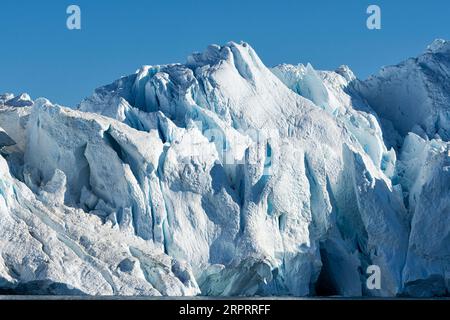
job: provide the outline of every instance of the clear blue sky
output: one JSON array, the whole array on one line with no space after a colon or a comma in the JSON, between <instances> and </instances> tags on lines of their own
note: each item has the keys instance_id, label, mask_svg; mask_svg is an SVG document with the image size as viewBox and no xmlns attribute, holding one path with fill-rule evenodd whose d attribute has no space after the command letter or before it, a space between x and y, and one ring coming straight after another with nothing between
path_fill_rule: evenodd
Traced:
<instances>
[{"instance_id":1,"label":"clear blue sky","mask_svg":"<svg viewBox=\"0 0 450 320\"><path fill-rule=\"evenodd\" d=\"M99 86L109 83L123 75L131 74L142 65L184 62L191 52L203 50L210 43L222 44L232 40L250 42L267 66L272 66L281 63L311 63L318 69L334 69L342 64L348 64L361 79L378 71L381 66L397 63L407 57L419 55L434 38L450 39L450 0L411 1L403 0L370 1L362 0L218 0L68 0L0 0L0 92L29 92L33 97L44 96L57 103L73 106ZM82 10L82 31L70 31L66 29L66 7L71 4L78 4ZM366 9L369 4L378 4L382 10L382 31L371 31L366 28Z\"/></svg>"}]
</instances>

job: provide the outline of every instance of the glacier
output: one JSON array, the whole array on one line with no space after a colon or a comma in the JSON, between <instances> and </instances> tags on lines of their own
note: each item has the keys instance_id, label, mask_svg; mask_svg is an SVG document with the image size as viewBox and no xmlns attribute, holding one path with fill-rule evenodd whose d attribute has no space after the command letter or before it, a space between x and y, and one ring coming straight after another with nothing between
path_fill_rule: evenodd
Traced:
<instances>
[{"instance_id":1,"label":"glacier","mask_svg":"<svg viewBox=\"0 0 450 320\"><path fill-rule=\"evenodd\" d=\"M0 94L0 293L12 294L188 296L402 296L425 297L450 294L450 142L449 90L450 42L438 39L419 57L382 70L379 75L360 81L346 65L334 71L316 71L311 64L265 66L251 46L244 42L209 46L204 52L191 54L184 64L144 66L135 72L97 90L73 109L39 98L33 101L29 95ZM366 268L376 264L381 270L381 289L371 290L366 285Z\"/></svg>"}]
</instances>

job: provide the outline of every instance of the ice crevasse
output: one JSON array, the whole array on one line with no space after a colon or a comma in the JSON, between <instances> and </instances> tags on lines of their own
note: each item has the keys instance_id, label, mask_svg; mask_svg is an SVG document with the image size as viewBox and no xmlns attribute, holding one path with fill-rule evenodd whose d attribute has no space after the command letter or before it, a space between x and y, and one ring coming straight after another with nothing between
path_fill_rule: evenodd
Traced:
<instances>
[{"instance_id":1,"label":"ice crevasse","mask_svg":"<svg viewBox=\"0 0 450 320\"><path fill-rule=\"evenodd\" d=\"M450 107L442 93L448 85L449 44L438 40L420 58L395 66L402 72L386 72L365 81L358 80L347 66L334 71L317 71L310 65L281 65L268 69L247 43L208 46L204 52L191 55L186 63L143 67L134 74L98 89L75 108L65 108L41 98L34 101L28 96L0 95L0 290L7 292L43 292L52 294L135 295L208 295L215 296L260 295L429 296L449 294L450 252L448 131L450 127L444 116ZM406 88L416 87L416 72L424 72L420 79L428 104L416 106L426 108L431 117L423 123L403 115L412 104L400 96L402 90L391 90L387 82ZM377 264L382 272L381 290L369 290L366 285L366 267ZM440 230L425 239L436 227Z\"/></svg>"}]
</instances>

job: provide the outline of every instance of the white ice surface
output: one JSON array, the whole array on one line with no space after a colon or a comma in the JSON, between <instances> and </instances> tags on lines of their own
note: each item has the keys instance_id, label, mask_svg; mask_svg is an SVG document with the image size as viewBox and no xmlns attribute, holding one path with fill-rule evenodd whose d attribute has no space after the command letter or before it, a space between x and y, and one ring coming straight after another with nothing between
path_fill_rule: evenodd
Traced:
<instances>
[{"instance_id":1,"label":"white ice surface","mask_svg":"<svg viewBox=\"0 0 450 320\"><path fill-rule=\"evenodd\" d=\"M98 89L75 110L62 107L43 99L21 105L11 105L12 96L2 96L0 106L0 127L15 144L2 148L0 190L0 287L30 292L34 288L51 293L70 293L134 295L305 295L323 294L393 296L399 294L428 295L448 293L448 194L446 143L439 139L427 141L415 136L407 136L399 161L393 146L420 119L388 117L366 91L376 85L359 82L348 67L342 66L335 72L317 71L310 65L282 65L268 70L248 43L230 43L224 46L211 45L205 52L191 55L186 64L143 67L134 74ZM372 263L381 267L382 290L367 290L365 268ZM423 234L441 221L440 233L423 245ZM429 48L428 56L445 51L446 44L439 43ZM388 135L384 135L385 120L393 123ZM446 127L440 126L440 137L444 138ZM17 101L32 101L23 95ZM399 76L398 84L407 82Z\"/></svg>"}]
</instances>

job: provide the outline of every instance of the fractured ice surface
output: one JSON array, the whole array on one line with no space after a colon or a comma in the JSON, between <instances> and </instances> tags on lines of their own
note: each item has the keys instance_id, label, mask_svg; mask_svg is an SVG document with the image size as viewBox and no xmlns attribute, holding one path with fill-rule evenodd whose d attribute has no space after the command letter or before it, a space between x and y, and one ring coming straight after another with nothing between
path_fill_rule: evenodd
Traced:
<instances>
[{"instance_id":1,"label":"fractured ice surface","mask_svg":"<svg viewBox=\"0 0 450 320\"><path fill-rule=\"evenodd\" d=\"M334 71L317 71L310 65L282 65L268 69L247 43L209 46L205 52L191 55L185 64L146 66L131 75L98 89L75 110L56 105L45 99L32 100L27 96L0 95L0 251L0 286L4 291L59 294L130 295L307 295L326 294L353 296L444 295L449 291L450 249L448 131L450 127L445 115L449 107L444 90L449 86L447 42L435 42L421 58L395 67L402 72L385 73L361 83L346 65ZM404 115L415 98L403 96L412 89L427 99L427 104L415 104L433 119ZM382 285L380 291L366 288L366 267L374 264L381 267ZM422 80L431 79L426 85L416 83L419 67Z\"/></svg>"},{"instance_id":2,"label":"fractured ice surface","mask_svg":"<svg viewBox=\"0 0 450 320\"><path fill-rule=\"evenodd\" d=\"M450 137L450 84L449 80L450 72L450 42L442 40L435 40L428 48L425 53L416 58L411 58L398 65L383 68L379 75L374 76L363 82L358 82L357 86L361 93L381 118L388 119L403 138L411 131L424 137L433 138L438 137L448 141Z\"/></svg>"}]
</instances>

